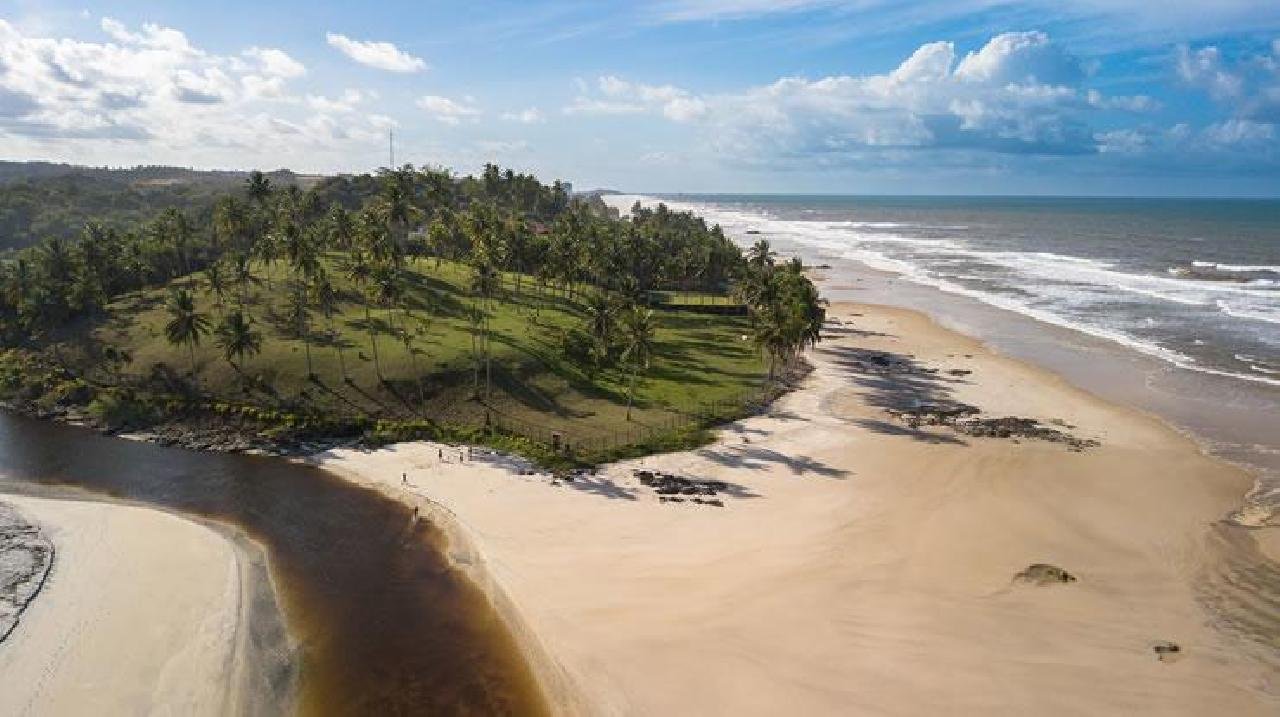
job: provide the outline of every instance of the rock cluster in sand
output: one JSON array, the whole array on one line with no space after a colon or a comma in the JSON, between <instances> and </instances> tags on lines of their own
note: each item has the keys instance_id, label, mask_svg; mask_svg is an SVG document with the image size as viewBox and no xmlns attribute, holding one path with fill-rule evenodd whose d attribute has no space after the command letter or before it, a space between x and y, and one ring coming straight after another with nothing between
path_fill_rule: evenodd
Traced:
<instances>
[{"instance_id":1,"label":"rock cluster in sand","mask_svg":"<svg viewBox=\"0 0 1280 717\"><path fill-rule=\"evenodd\" d=\"M54 555L53 545L41 532L38 526L32 524L11 507L0 503L0 641L4 640L16 626L21 613L41 589L52 563Z\"/></svg>"}]
</instances>

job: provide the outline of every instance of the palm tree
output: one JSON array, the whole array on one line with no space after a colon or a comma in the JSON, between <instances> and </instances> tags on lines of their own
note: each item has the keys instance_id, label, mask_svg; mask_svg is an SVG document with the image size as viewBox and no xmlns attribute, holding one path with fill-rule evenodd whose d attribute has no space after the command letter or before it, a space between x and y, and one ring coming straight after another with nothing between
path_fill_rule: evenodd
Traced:
<instances>
[{"instance_id":1,"label":"palm tree","mask_svg":"<svg viewBox=\"0 0 1280 717\"><path fill-rule=\"evenodd\" d=\"M598 366L607 361L614 338L616 306L605 291L598 291L589 298L586 305L588 332L592 340L591 355L594 364Z\"/></svg>"},{"instance_id":2,"label":"palm tree","mask_svg":"<svg viewBox=\"0 0 1280 717\"><path fill-rule=\"evenodd\" d=\"M204 314L197 312L192 295L185 289L176 289L170 293L166 306L170 319L164 327L166 340L172 345L187 344L189 351L192 377L194 381L197 373L194 346L199 343L201 337L210 331L210 321Z\"/></svg>"},{"instance_id":3,"label":"palm tree","mask_svg":"<svg viewBox=\"0 0 1280 717\"><path fill-rule=\"evenodd\" d=\"M243 310L247 300L248 287L254 280L249 255L243 252L236 252L231 258L233 276L239 288L237 300L240 309Z\"/></svg>"},{"instance_id":4,"label":"palm tree","mask_svg":"<svg viewBox=\"0 0 1280 717\"><path fill-rule=\"evenodd\" d=\"M225 359L239 374L244 375L243 367L246 355L255 355L261 351L262 334L252 328L252 321L248 319L242 311L237 310L226 315L217 329L217 344L223 350ZM239 359L239 365L233 359Z\"/></svg>"},{"instance_id":5,"label":"palm tree","mask_svg":"<svg viewBox=\"0 0 1280 717\"><path fill-rule=\"evenodd\" d=\"M352 214L339 205L334 205L330 210L327 218L326 235L327 243L330 248L346 251L351 249L355 238L356 230Z\"/></svg>"},{"instance_id":6,"label":"palm tree","mask_svg":"<svg viewBox=\"0 0 1280 717\"><path fill-rule=\"evenodd\" d=\"M168 238L182 274L191 274L189 248L191 237L191 228L186 215L176 208L169 208L163 214L161 219L169 235Z\"/></svg>"},{"instance_id":7,"label":"palm tree","mask_svg":"<svg viewBox=\"0 0 1280 717\"><path fill-rule=\"evenodd\" d=\"M483 316L484 338L482 344L485 368L486 398L491 397L491 364L490 360L491 316L491 304L493 296L497 293L500 282L500 275L488 260L483 260L475 266L471 284L471 289L474 294L482 297L485 308Z\"/></svg>"},{"instance_id":8,"label":"palm tree","mask_svg":"<svg viewBox=\"0 0 1280 717\"><path fill-rule=\"evenodd\" d=\"M372 298L370 294L369 287L373 272L373 268L367 260L362 250L353 252L348 262L346 272L348 279L361 290L365 320L375 365L375 373L380 383L383 379L380 366L378 350L370 308Z\"/></svg>"},{"instance_id":9,"label":"palm tree","mask_svg":"<svg viewBox=\"0 0 1280 717\"><path fill-rule=\"evenodd\" d=\"M339 362L341 378L345 384L348 380L342 348L341 337L335 328L333 317L339 307L339 296L335 288L327 278L321 277L313 286L314 299L318 308L325 317L328 324L328 333L337 351Z\"/></svg>"},{"instance_id":10,"label":"palm tree","mask_svg":"<svg viewBox=\"0 0 1280 717\"><path fill-rule=\"evenodd\" d=\"M269 178L264 175L261 171L255 170L250 173L245 183L247 196L253 201L260 205L264 203L270 196L273 190Z\"/></svg>"},{"instance_id":11,"label":"palm tree","mask_svg":"<svg viewBox=\"0 0 1280 717\"><path fill-rule=\"evenodd\" d=\"M771 246L768 240L762 239L756 242L748 251L748 263L754 268L758 270L763 270L769 267L773 266L776 253L772 251Z\"/></svg>"},{"instance_id":12,"label":"palm tree","mask_svg":"<svg viewBox=\"0 0 1280 717\"><path fill-rule=\"evenodd\" d=\"M622 357L631 369L629 383L626 420L630 421L637 375L640 371L647 371L655 346L655 328L652 309L633 308L624 319L624 332L626 344Z\"/></svg>"},{"instance_id":13,"label":"palm tree","mask_svg":"<svg viewBox=\"0 0 1280 717\"><path fill-rule=\"evenodd\" d=\"M305 283L300 281L295 284L295 290L291 293L287 307L287 315L296 337L303 341L306 360L308 379L313 381L317 378L313 368L310 348L311 322L310 308Z\"/></svg>"},{"instance_id":14,"label":"palm tree","mask_svg":"<svg viewBox=\"0 0 1280 717\"><path fill-rule=\"evenodd\" d=\"M478 399L480 395L479 386L479 370L481 353L477 347L477 337L480 333L485 320L485 312L478 306L471 306L464 310L468 322L471 341L471 352L473 359L473 398Z\"/></svg>"},{"instance_id":15,"label":"palm tree","mask_svg":"<svg viewBox=\"0 0 1280 717\"><path fill-rule=\"evenodd\" d=\"M224 272L221 261L214 261L204 269L204 277L209 290L215 296L215 304L218 310L219 316L221 316L223 308L225 295L227 287L227 278Z\"/></svg>"}]
</instances>

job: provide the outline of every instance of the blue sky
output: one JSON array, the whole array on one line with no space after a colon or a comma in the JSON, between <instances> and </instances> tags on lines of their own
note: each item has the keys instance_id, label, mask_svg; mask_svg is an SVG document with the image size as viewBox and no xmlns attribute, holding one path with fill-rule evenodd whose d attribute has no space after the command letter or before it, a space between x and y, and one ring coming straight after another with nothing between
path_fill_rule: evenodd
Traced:
<instances>
[{"instance_id":1,"label":"blue sky","mask_svg":"<svg viewBox=\"0 0 1280 717\"><path fill-rule=\"evenodd\" d=\"M397 160L473 171L487 160L592 187L658 192L944 193L1280 196L1280 2L1251 0L926 0L667 0L616 2L602 0L340 3L29 2L0 2L0 156L102 165L157 163L220 168L288 167L302 171L367 171L387 163L387 131L396 134Z\"/></svg>"}]
</instances>

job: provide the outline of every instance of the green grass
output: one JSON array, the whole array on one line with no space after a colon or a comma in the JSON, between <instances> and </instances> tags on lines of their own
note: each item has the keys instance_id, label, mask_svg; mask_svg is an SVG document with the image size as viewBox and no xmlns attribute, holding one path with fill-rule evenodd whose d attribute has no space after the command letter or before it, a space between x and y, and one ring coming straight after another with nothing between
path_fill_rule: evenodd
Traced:
<instances>
[{"instance_id":1,"label":"green grass","mask_svg":"<svg viewBox=\"0 0 1280 717\"><path fill-rule=\"evenodd\" d=\"M682 306L736 306L740 303L728 295L721 294L711 294L699 292L673 291L655 291L650 293L654 300L665 305Z\"/></svg>"},{"instance_id":2,"label":"green grass","mask_svg":"<svg viewBox=\"0 0 1280 717\"><path fill-rule=\"evenodd\" d=\"M680 417L712 402L735 401L758 390L765 374L764 363L746 336L746 319L675 310L658 312L657 346L651 368L638 383L632 422L625 419L627 375L617 368L592 373L566 356L562 348L567 331L583 323L581 296L567 297L561 292L539 292L531 278L504 275L502 295L491 306L493 395L477 400L473 396L471 334L465 311L474 301L467 291L471 270L463 265L429 259L411 263L407 304L414 323L420 320L427 330L410 344L417 353L417 374L425 400L420 400L413 363L403 342L386 332L389 320L402 325L404 312L371 309L384 383L377 379L362 300L330 261L330 277L345 296L335 320L350 382L341 381L337 348L318 337L330 327L318 312L313 318L312 355L316 381L307 379L304 342L291 336L283 321L288 270L281 264L274 266L269 284L265 268L258 266L247 308L263 338L263 352L245 360L245 373L262 380L246 391L244 379L224 360L211 335L195 349L200 389L214 400L280 407L298 407L336 417L365 415L390 420L428 419L460 425L483 425L486 417L517 432L543 439L556 430L576 445L610 450L620 443L645 441L661 431L676 434ZM190 366L186 347L169 345L163 335L165 290L157 289L116 301L91 335L100 344L126 349L134 358L125 371L139 378L161 363L184 375ZM198 308L216 324L220 310L202 282L188 278L178 282L194 290ZM230 289L224 312L233 309L237 289Z\"/></svg>"}]
</instances>

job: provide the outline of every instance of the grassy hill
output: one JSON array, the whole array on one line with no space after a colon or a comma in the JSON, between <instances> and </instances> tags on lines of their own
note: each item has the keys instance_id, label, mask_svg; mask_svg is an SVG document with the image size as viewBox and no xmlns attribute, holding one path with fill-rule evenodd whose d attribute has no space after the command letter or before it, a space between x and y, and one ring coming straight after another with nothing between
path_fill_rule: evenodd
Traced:
<instances>
[{"instance_id":1,"label":"grassy hill","mask_svg":"<svg viewBox=\"0 0 1280 717\"><path fill-rule=\"evenodd\" d=\"M742 338L750 332L746 317L709 315L690 310L658 310L656 346L651 367L638 381L632 421L626 420L627 373L616 367L592 371L568 351L573 329L584 322L583 286L572 296L539 288L532 278L507 272L490 311L492 392L486 398L482 368L478 400L475 385L477 361L467 309L476 303L467 290L472 269L459 263L429 259L410 262L402 306L390 311L374 306L369 309L383 380L377 374L364 301L330 256L325 258L343 301L331 322L316 314L305 342L285 317L289 285L280 266L270 280L264 266L255 264L255 282L245 307L263 336L262 352L246 360L243 375L233 368L209 336L194 349L200 390L211 401L267 406L347 417L366 416L397 421L424 419L460 426L483 426L487 418L506 429L547 442L553 430L584 450L608 449L667 431L709 404L737 402L760 391L766 368L755 346ZM133 359L122 371L136 382L157 374L187 374L190 363L187 346L167 343L164 333L166 289L153 289L113 301L105 318L90 323L95 355L108 348L127 352ZM214 321L235 304L234 289L221 307L203 281L190 276L174 282L193 291L199 311ZM726 297L705 297L704 304L724 304ZM315 379L307 379L308 345ZM400 336L411 334L407 347Z\"/></svg>"}]
</instances>

